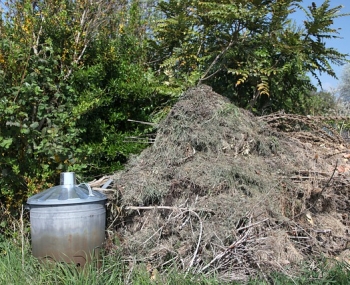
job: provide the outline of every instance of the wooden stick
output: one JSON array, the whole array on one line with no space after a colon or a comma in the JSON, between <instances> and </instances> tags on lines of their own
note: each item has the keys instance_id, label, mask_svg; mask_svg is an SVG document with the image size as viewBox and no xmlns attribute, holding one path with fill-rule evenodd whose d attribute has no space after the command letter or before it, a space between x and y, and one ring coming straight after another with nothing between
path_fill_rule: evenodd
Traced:
<instances>
[{"instance_id":1,"label":"wooden stick","mask_svg":"<svg viewBox=\"0 0 350 285\"><path fill-rule=\"evenodd\" d=\"M195 212L191 210L189 210L189 213L191 213L195 215L199 221L200 225L200 230L197 245L195 251L188 267L185 275L185 277L193 265L195 260L198 253L199 248L202 236L203 230L203 226L202 221L198 214Z\"/></svg>"},{"instance_id":2,"label":"wooden stick","mask_svg":"<svg viewBox=\"0 0 350 285\"><path fill-rule=\"evenodd\" d=\"M135 120L129 119L126 121L139 123L141 124L150 125L156 127L160 126L159 125L159 124L147 122Z\"/></svg>"},{"instance_id":3,"label":"wooden stick","mask_svg":"<svg viewBox=\"0 0 350 285\"><path fill-rule=\"evenodd\" d=\"M319 233L330 233L333 231L330 229L319 229L317 230L313 230L314 232Z\"/></svg>"},{"instance_id":4,"label":"wooden stick","mask_svg":"<svg viewBox=\"0 0 350 285\"><path fill-rule=\"evenodd\" d=\"M149 210L160 209L175 210L199 212L206 212L215 213L213 210L209 209L194 209L181 207L167 206L127 206L123 209L128 210Z\"/></svg>"},{"instance_id":5,"label":"wooden stick","mask_svg":"<svg viewBox=\"0 0 350 285\"><path fill-rule=\"evenodd\" d=\"M112 192L116 192L118 190L114 189L108 189L104 188L92 187L92 190L96 190L102 192L108 192L108 191Z\"/></svg>"},{"instance_id":6,"label":"wooden stick","mask_svg":"<svg viewBox=\"0 0 350 285\"><path fill-rule=\"evenodd\" d=\"M148 142L133 140L123 140L124 143L132 143L147 144L152 144L155 142L153 141L146 141Z\"/></svg>"},{"instance_id":7,"label":"wooden stick","mask_svg":"<svg viewBox=\"0 0 350 285\"><path fill-rule=\"evenodd\" d=\"M22 264L22 268L24 271L24 262L25 264L24 259L25 261L24 252L24 227L23 214L24 208L22 203L20 218L21 234L21 248Z\"/></svg>"},{"instance_id":8,"label":"wooden stick","mask_svg":"<svg viewBox=\"0 0 350 285\"><path fill-rule=\"evenodd\" d=\"M239 231L252 227L265 222L269 220L269 218L265 218L264 220L254 223L250 224L247 226L242 227L237 229L237 231Z\"/></svg>"}]
</instances>

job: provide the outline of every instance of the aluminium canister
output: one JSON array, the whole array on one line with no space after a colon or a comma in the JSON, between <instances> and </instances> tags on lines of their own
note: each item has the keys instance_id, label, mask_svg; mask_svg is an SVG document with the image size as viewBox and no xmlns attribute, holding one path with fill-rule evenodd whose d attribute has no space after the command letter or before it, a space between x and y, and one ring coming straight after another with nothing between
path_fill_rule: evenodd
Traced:
<instances>
[{"instance_id":1,"label":"aluminium canister","mask_svg":"<svg viewBox=\"0 0 350 285\"><path fill-rule=\"evenodd\" d=\"M31 197L26 201L30 212L32 254L42 261L50 260L60 262L74 263L78 266L84 266L86 262L90 262L93 258L98 256L105 237L106 210L105 206L107 197L99 192L92 190L88 184L76 184L75 172L65 172L61 174L60 185L48 189Z\"/></svg>"}]
</instances>

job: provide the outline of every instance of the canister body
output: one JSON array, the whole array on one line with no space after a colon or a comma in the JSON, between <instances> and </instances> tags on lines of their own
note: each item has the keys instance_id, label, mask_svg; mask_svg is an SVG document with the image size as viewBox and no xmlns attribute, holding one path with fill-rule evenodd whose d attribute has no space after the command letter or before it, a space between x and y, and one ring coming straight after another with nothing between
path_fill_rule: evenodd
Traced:
<instances>
[{"instance_id":1,"label":"canister body","mask_svg":"<svg viewBox=\"0 0 350 285\"><path fill-rule=\"evenodd\" d=\"M30 205L31 238L32 240L32 252L34 256L43 261L50 260L61 262L75 263L78 266L83 266L93 258L98 255L105 238L105 229L106 217L105 200L86 203L62 205Z\"/></svg>"}]
</instances>

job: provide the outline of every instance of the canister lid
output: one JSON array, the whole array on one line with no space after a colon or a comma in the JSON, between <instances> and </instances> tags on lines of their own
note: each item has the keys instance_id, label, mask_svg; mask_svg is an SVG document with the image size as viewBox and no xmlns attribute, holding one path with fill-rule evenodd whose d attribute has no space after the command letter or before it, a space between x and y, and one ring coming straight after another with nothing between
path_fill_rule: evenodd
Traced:
<instances>
[{"instance_id":1,"label":"canister lid","mask_svg":"<svg viewBox=\"0 0 350 285\"><path fill-rule=\"evenodd\" d=\"M76 182L76 177L74 172L63 172L60 176L60 185L50 188L39 193L34 195L27 200L27 204L32 205L58 205L75 204L92 203L105 200L107 199L106 196L99 192L91 189L89 185L84 183L77 185Z\"/></svg>"}]
</instances>

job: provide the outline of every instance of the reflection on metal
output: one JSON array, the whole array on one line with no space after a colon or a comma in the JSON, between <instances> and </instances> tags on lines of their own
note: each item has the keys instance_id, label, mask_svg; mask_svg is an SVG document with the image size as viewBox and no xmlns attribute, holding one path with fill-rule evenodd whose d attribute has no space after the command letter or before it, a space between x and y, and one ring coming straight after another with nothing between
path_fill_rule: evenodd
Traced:
<instances>
[{"instance_id":1,"label":"reflection on metal","mask_svg":"<svg viewBox=\"0 0 350 285\"><path fill-rule=\"evenodd\" d=\"M106 212L105 207L106 197L100 193L92 190L85 185L75 185L75 173L61 173L61 185L46 190L29 198L27 202L30 210L32 249L32 254L40 260L54 260L60 262L74 263L78 266L82 267L94 258L98 256L105 237L105 228Z\"/></svg>"}]
</instances>

